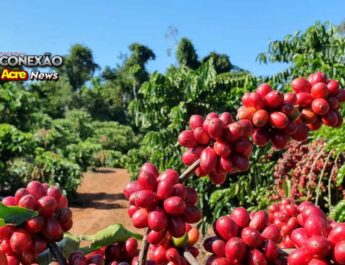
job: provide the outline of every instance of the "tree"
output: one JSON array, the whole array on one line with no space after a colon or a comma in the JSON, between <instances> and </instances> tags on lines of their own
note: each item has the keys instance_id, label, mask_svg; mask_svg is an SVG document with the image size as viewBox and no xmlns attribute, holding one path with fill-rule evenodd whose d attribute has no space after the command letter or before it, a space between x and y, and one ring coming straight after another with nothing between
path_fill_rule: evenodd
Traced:
<instances>
[{"instance_id":1,"label":"tree","mask_svg":"<svg viewBox=\"0 0 345 265\"><path fill-rule=\"evenodd\" d=\"M208 62L211 58L212 60L212 62L217 73L221 73L228 72L233 69L233 65L231 64L229 56L225 54L219 54L215 52L211 52L211 53L202 59L202 63Z\"/></svg>"},{"instance_id":2,"label":"tree","mask_svg":"<svg viewBox=\"0 0 345 265\"><path fill-rule=\"evenodd\" d=\"M126 103L124 96L122 92L122 88L117 81L118 80L102 82L101 78L93 78L91 82L91 88L82 88L80 95L81 97L81 105L91 114L93 118L100 120L114 120L118 121L122 123L126 123L126 111L127 107Z\"/></svg>"},{"instance_id":3,"label":"tree","mask_svg":"<svg viewBox=\"0 0 345 265\"><path fill-rule=\"evenodd\" d=\"M82 89L83 104L91 113L93 117L104 120L116 120L122 123L130 123L132 119L128 119L127 107L129 102L137 97L137 91L142 84L149 79L149 74L146 68L146 65L149 60L155 59L155 53L148 47L138 43L133 43L128 47L131 52L129 56L121 55L122 63L113 68L108 66L102 71L101 78L94 78L92 81L92 89Z\"/></svg>"},{"instance_id":4,"label":"tree","mask_svg":"<svg viewBox=\"0 0 345 265\"><path fill-rule=\"evenodd\" d=\"M80 44L75 44L70 48L70 52L65 58L63 67L62 72L68 76L71 85L74 91L78 90L84 85L86 81L90 80L98 66L94 61L91 49Z\"/></svg>"},{"instance_id":5,"label":"tree","mask_svg":"<svg viewBox=\"0 0 345 265\"><path fill-rule=\"evenodd\" d=\"M145 66L147 62L151 59L155 59L155 55L151 49L141 44L137 43L134 43L129 46L130 51L132 52L129 58L125 62L123 69L123 74L128 74L129 79L132 79L133 87L133 97L136 98L137 96L137 89L142 83L148 79L148 73Z\"/></svg>"},{"instance_id":6,"label":"tree","mask_svg":"<svg viewBox=\"0 0 345 265\"><path fill-rule=\"evenodd\" d=\"M198 56L194 47L192 43L189 39L185 38L182 38L179 43L177 47L177 53L176 51L177 60L180 66L183 65L187 67L192 69L196 69L199 67L200 63L198 60Z\"/></svg>"},{"instance_id":7,"label":"tree","mask_svg":"<svg viewBox=\"0 0 345 265\"><path fill-rule=\"evenodd\" d=\"M144 82L148 80L149 74L146 69L146 65L149 60L154 60L156 57L153 51L148 47L138 43L134 43L129 46L131 53L129 57L125 56L122 56L124 59L122 64L117 66L113 69L109 67L105 67L104 71L102 72L102 76L106 81L110 81L116 83L121 87L124 96L131 99L136 97L138 87Z\"/></svg>"},{"instance_id":8,"label":"tree","mask_svg":"<svg viewBox=\"0 0 345 265\"><path fill-rule=\"evenodd\" d=\"M74 99L79 96L75 93L73 93L73 89L67 77L62 75L57 82L48 81L44 81L36 82L29 84L28 89L36 98L39 107L42 112L46 113L50 116L54 118L60 118L64 116L65 111L73 107L73 105L79 101Z\"/></svg>"}]
</instances>

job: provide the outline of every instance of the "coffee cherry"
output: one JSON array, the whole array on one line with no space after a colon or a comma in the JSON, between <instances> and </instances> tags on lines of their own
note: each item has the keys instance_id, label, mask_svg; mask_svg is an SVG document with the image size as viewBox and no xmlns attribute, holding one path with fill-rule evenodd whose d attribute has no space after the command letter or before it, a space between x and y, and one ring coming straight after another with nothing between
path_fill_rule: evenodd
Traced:
<instances>
[{"instance_id":1,"label":"coffee cherry","mask_svg":"<svg viewBox=\"0 0 345 265\"><path fill-rule=\"evenodd\" d=\"M22 254L26 252L31 248L32 244L32 238L30 234L24 229L18 228L20 229L15 230L11 236L10 240L10 244L11 248L14 252L18 254Z\"/></svg>"}]
</instances>

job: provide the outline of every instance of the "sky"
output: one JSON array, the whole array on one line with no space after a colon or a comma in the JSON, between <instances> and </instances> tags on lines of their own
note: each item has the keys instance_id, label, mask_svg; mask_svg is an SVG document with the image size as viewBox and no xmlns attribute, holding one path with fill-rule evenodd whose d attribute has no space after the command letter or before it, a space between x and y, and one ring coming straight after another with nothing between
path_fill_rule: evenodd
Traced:
<instances>
[{"instance_id":1,"label":"sky","mask_svg":"<svg viewBox=\"0 0 345 265\"><path fill-rule=\"evenodd\" d=\"M345 0L339 0L236 0L121 0L103 0L93 1L89 0L29 1L25 0L7 1L1 0L0 52L20 52L28 54L42 54L46 52L63 55L68 53L69 48L76 43L81 43L92 49L95 61L102 67L108 65L113 67L120 62L119 55L128 52L128 46L135 41L148 46L155 52L157 59L148 64L149 71L157 70L164 72L169 65L177 63L175 57L167 55L167 49L176 47L173 38L166 38L169 27L177 28L178 32L177 38L186 37L192 41L200 58L213 51L229 55L232 63L259 75L269 75L285 68L285 66L273 64L263 65L255 61L258 53L267 51L268 45L270 40L282 39L286 34L291 34L299 30L304 30L318 21L329 21L338 24L345 19Z\"/></svg>"}]
</instances>

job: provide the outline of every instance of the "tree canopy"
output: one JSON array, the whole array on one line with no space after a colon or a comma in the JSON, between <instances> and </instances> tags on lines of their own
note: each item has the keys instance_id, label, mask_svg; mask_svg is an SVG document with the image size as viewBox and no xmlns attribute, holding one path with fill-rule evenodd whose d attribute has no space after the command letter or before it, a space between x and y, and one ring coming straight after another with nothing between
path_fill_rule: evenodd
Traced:
<instances>
[{"instance_id":1,"label":"tree canopy","mask_svg":"<svg viewBox=\"0 0 345 265\"><path fill-rule=\"evenodd\" d=\"M87 47L80 44L75 44L70 48L69 55L65 56L64 65L62 70L68 77L73 90L77 90L81 88L85 83L87 81L91 79L94 73L98 66L94 61L93 55L91 49Z\"/></svg>"}]
</instances>

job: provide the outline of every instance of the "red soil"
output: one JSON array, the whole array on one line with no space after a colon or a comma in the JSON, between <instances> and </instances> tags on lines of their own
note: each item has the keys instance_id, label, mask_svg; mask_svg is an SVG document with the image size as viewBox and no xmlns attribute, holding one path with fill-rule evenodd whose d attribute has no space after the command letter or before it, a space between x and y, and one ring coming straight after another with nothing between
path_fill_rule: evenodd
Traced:
<instances>
[{"instance_id":1,"label":"red soil","mask_svg":"<svg viewBox=\"0 0 345 265\"><path fill-rule=\"evenodd\" d=\"M127 208L128 202L122 193L124 187L130 180L129 175L125 169L113 169L101 168L94 172L88 172L84 174L82 185L78 188L77 193L76 201L72 204L71 208L73 212L73 219L74 223L71 232L77 235L92 234L112 224L120 223L130 230L142 233L142 231L136 229L131 225L131 221L127 213Z\"/></svg>"}]
</instances>

